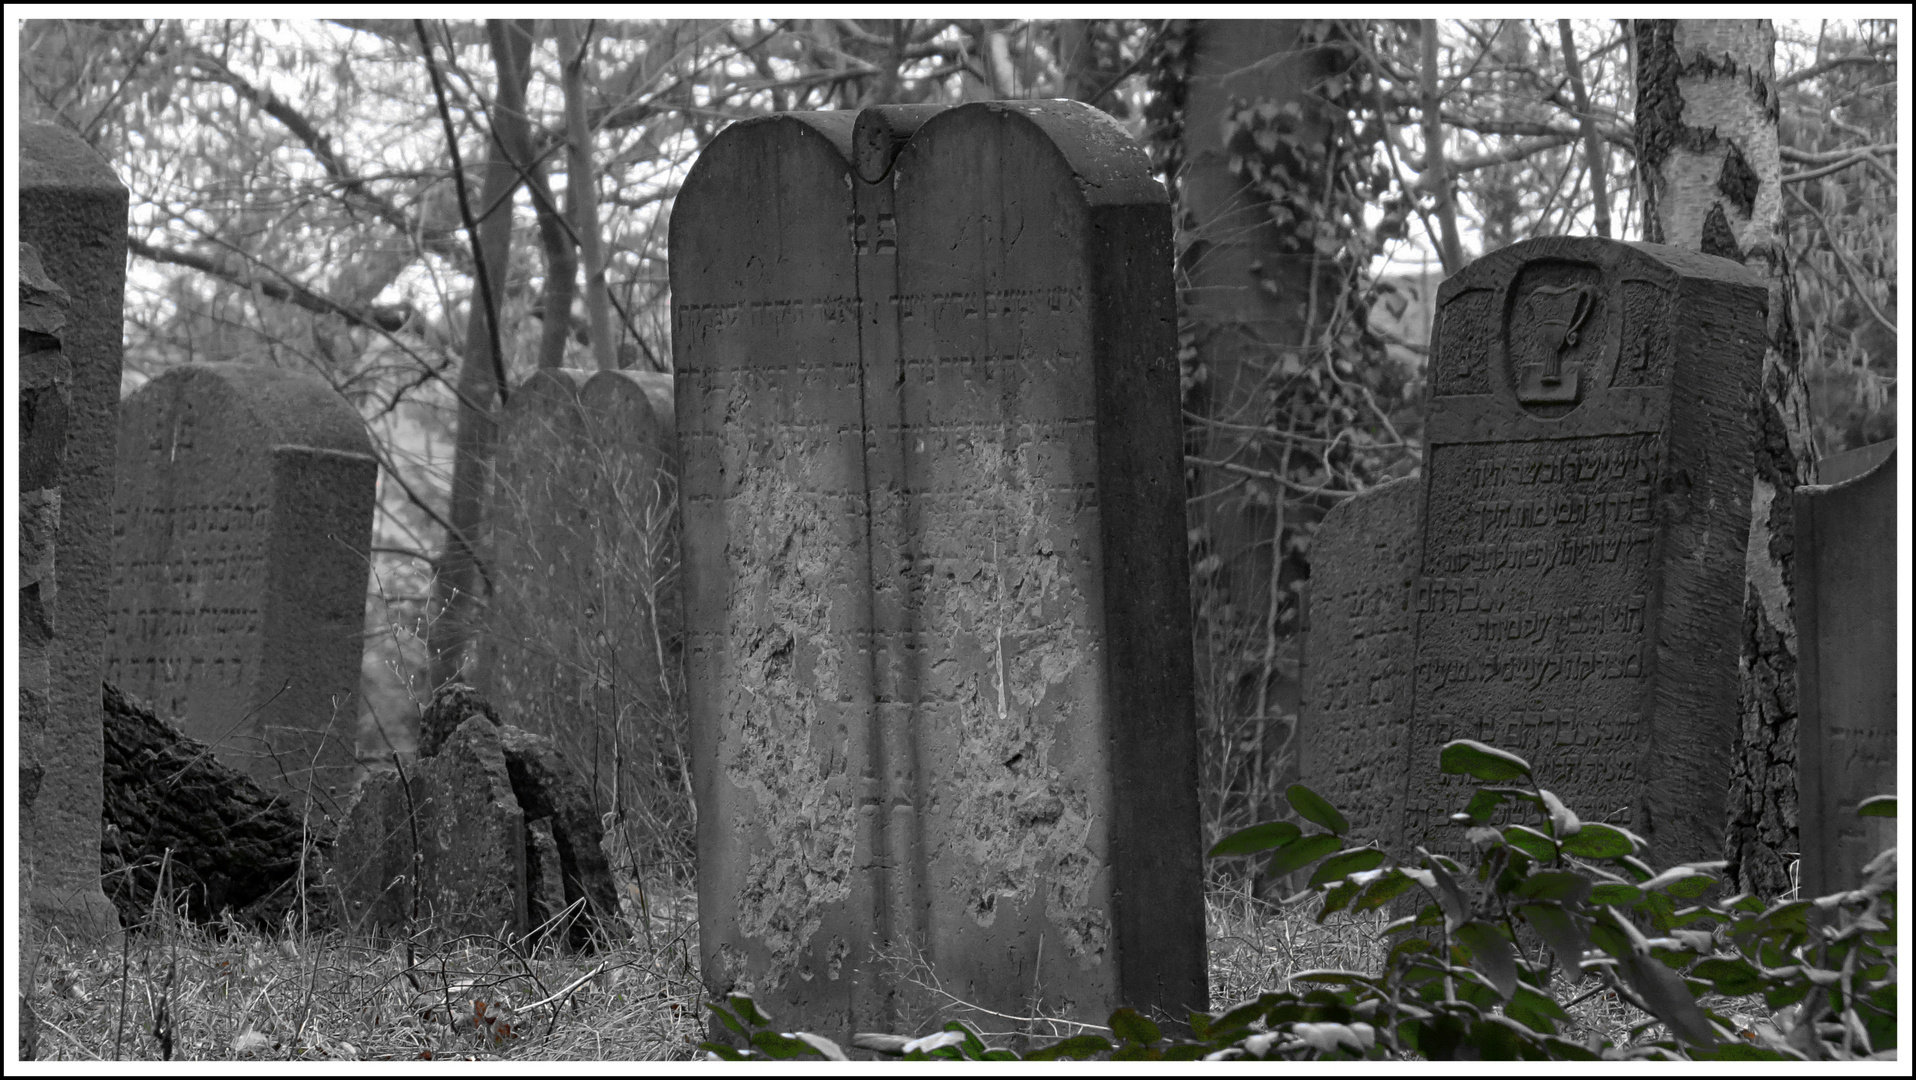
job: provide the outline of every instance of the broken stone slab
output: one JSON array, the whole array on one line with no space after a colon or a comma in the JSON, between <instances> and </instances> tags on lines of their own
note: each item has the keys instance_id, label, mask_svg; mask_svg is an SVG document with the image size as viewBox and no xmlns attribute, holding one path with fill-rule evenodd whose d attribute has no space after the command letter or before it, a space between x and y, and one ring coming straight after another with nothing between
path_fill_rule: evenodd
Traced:
<instances>
[{"instance_id":1,"label":"broken stone slab","mask_svg":"<svg viewBox=\"0 0 1916 1080\"><path fill-rule=\"evenodd\" d=\"M341 829L335 875L350 925L382 932L401 932L416 925L447 933L508 931L522 937L564 914L566 945L577 950L590 946L594 932L608 929L618 910L610 869L600 846L601 828L588 788L549 738L498 722L496 713L480 692L457 682L437 692L422 718L421 744L432 748L430 755L368 776ZM421 854L415 885L410 869L415 851ZM513 845L518 857L508 859L499 845ZM483 859L472 850L498 849Z\"/></svg>"}]
</instances>

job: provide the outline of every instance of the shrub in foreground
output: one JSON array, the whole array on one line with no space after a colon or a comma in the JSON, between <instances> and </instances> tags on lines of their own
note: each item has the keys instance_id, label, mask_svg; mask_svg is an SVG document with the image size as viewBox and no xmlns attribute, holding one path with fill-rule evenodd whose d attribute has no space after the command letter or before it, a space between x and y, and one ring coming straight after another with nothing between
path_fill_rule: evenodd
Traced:
<instances>
[{"instance_id":1,"label":"shrub in foreground","mask_svg":"<svg viewBox=\"0 0 1916 1080\"><path fill-rule=\"evenodd\" d=\"M1384 928L1395 939L1380 973L1318 969L1292 975L1293 989L1266 993L1221 1013L1190 1012L1188 1033L1172 1035L1130 1008L1110 1017L1110 1035L1082 1034L1024 1052L989 1047L962 1021L923 1037L859 1034L852 1045L896 1058L994 1060L1388 1059L1413 1054L1426 1059L1789 1061L1895 1058L1896 852L1887 849L1865 868L1860 888L1819 898L1763 902L1747 894L1712 900L1722 863L1688 863L1657 871L1644 861L1645 843L1624 827L1582 820L1554 794L1537 786L1527 761L1473 740L1456 740L1442 748L1442 770L1476 780L1468 806L1450 818L1468 843L1468 863L1419 847L1414 865L1349 840L1345 816L1303 785L1291 786L1288 801L1313 831L1285 821L1252 826L1221 840L1212 857L1267 857L1273 877L1312 868L1307 890L1322 897L1318 920L1374 910L1420 889L1428 904ZM721 1058L845 1058L844 1049L817 1034L780 1032L747 996L707 1006L748 1048L706 1042L702 1048ZM1559 1033L1570 1016L1552 988L1582 984L1611 992L1649 1016L1623 1044L1594 1035L1578 1042ZM1760 997L1775 1016L1748 1033L1707 1005L1706 998ZM1895 816L1895 797L1881 795L1858 806L1864 816Z\"/></svg>"}]
</instances>

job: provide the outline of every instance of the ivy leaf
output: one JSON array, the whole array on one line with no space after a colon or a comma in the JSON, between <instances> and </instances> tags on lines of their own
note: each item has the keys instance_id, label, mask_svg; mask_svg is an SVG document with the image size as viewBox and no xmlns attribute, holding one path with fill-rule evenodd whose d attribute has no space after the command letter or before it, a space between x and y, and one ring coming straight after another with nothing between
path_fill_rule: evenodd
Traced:
<instances>
[{"instance_id":1,"label":"ivy leaf","mask_svg":"<svg viewBox=\"0 0 1916 1080\"><path fill-rule=\"evenodd\" d=\"M1385 852L1376 848L1355 848L1342 851L1325 860L1310 878L1309 885L1315 887L1349 875L1373 869L1385 860Z\"/></svg>"},{"instance_id":2,"label":"ivy leaf","mask_svg":"<svg viewBox=\"0 0 1916 1080\"><path fill-rule=\"evenodd\" d=\"M1605 882L1596 884L1591 891L1589 899L1593 904L1630 904L1642 898L1642 890L1638 886L1620 882Z\"/></svg>"},{"instance_id":3,"label":"ivy leaf","mask_svg":"<svg viewBox=\"0 0 1916 1080\"><path fill-rule=\"evenodd\" d=\"M1660 890L1677 899L1694 899L1718 883L1718 879L1687 866L1675 866L1642 883L1640 887L1645 891Z\"/></svg>"},{"instance_id":4,"label":"ivy leaf","mask_svg":"<svg viewBox=\"0 0 1916 1080\"><path fill-rule=\"evenodd\" d=\"M1278 849L1273 855L1268 866L1268 873L1275 877L1282 877L1327 855L1337 852L1342 846L1339 837L1326 833L1318 833L1300 838Z\"/></svg>"},{"instance_id":5,"label":"ivy leaf","mask_svg":"<svg viewBox=\"0 0 1916 1080\"><path fill-rule=\"evenodd\" d=\"M1460 739L1445 744L1440 753L1440 771L1450 774L1467 774L1479 780L1496 783L1530 775L1531 769L1524 759L1516 755L1474 740Z\"/></svg>"},{"instance_id":6,"label":"ivy leaf","mask_svg":"<svg viewBox=\"0 0 1916 1080\"><path fill-rule=\"evenodd\" d=\"M1209 858L1255 854L1281 846L1297 838L1301 833L1299 826L1291 822L1267 822L1239 830L1220 840L1208 853Z\"/></svg>"},{"instance_id":7,"label":"ivy leaf","mask_svg":"<svg viewBox=\"0 0 1916 1080\"><path fill-rule=\"evenodd\" d=\"M1350 823L1345 816L1321 797L1302 784L1293 784L1287 789L1286 798L1295 811L1307 820L1341 836L1349 831Z\"/></svg>"},{"instance_id":8,"label":"ivy leaf","mask_svg":"<svg viewBox=\"0 0 1916 1080\"><path fill-rule=\"evenodd\" d=\"M1487 823L1494 812L1501 804L1508 792L1493 788L1479 788L1473 794L1464 812L1472 824L1481 826Z\"/></svg>"},{"instance_id":9,"label":"ivy leaf","mask_svg":"<svg viewBox=\"0 0 1916 1080\"><path fill-rule=\"evenodd\" d=\"M812 1050L811 1045L791 1036L778 1033L768 1029L761 1029L753 1034L751 1038L752 1044L772 1059L787 1060L809 1054Z\"/></svg>"},{"instance_id":10,"label":"ivy leaf","mask_svg":"<svg viewBox=\"0 0 1916 1080\"><path fill-rule=\"evenodd\" d=\"M841 1048L833 1040L807 1032L794 1032L789 1036L805 1043L816 1052L828 1060L839 1061L849 1060Z\"/></svg>"}]
</instances>

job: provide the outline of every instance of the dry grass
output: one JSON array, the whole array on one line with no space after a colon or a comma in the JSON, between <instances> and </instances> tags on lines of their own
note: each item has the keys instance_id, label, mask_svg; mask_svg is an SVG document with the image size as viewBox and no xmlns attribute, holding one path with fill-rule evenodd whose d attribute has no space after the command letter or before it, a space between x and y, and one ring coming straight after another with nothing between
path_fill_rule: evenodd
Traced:
<instances>
[{"instance_id":1,"label":"dry grass","mask_svg":"<svg viewBox=\"0 0 1916 1080\"><path fill-rule=\"evenodd\" d=\"M470 937L436 949L346 941L338 934L264 933L235 926L194 927L162 911L127 938L124 951L52 939L29 961L21 986L38 1017L39 1056L59 1060L639 1060L693 1060L705 1011L697 970L696 899L688 888L656 884L648 890L649 924L589 955L565 955L540 945ZM1288 989L1292 975L1315 968L1379 972L1388 947L1382 911L1315 922L1317 899L1287 904L1259 897L1243 883L1214 883L1206 899L1213 1012L1269 991ZM925 1034L952 1018L963 1018L995 1044L1024 1048L1097 1028L1032 1009L1026 1017L987 1012L946 994L919 958L894 957L903 979L914 983L940 1007L909 1035ZM1561 1033L1571 1039L1608 1038L1622 1046L1648 1017L1587 981L1574 985L1559 974L1554 989L1573 1017ZM1703 1001L1748 1028L1770 1021L1760 998ZM1635 1042L1663 1037L1653 1028Z\"/></svg>"}]
</instances>

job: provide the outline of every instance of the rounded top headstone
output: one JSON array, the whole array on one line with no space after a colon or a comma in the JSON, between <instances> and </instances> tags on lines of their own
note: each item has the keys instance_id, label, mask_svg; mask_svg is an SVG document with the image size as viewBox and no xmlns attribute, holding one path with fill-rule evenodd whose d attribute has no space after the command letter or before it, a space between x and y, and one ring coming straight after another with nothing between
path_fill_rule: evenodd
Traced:
<instances>
[{"instance_id":1,"label":"rounded top headstone","mask_svg":"<svg viewBox=\"0 0 1916 1080\"><path fill-rule=\"evenodd\" d=\"M50 188L73 190L95 189L125 199L127 190L101 155L77 134L52 124L30 123L21 126L19 172L21 189Z\"/></svg>"},{"instance_id":2,"label":"rounded top headstone","mask_svg":"<svg viewBox=\"0 0 1916 1080\"><path fill-rule=\"evenodd\" d=\"M1097 109L1071 99L975 102L947 109L926 121L913 136L906 152L935 141L941 133L954 127L982 123L994 118L1033 127L1060 155L1077 182L1082 198L1091 205L1153 203L1168 203L1168 193L1155 176L1148 154L1113 118Z\"/></svg>"},{"instance_id":3,"label":"rounded top headstone","mask_svg":"<svg viewBox=\"0 0 1916 1080\"><path fill-rule=\"evenodd\" d=\"M136 391L127 404L131 405L165 395L194 396L210 401L225 396L252 422L255 431L273 445L293 445L372 457L373 447L363 419L345 398L317 374L243 362L190 363L171 368Z\"/></svg>"}]
</instances>

